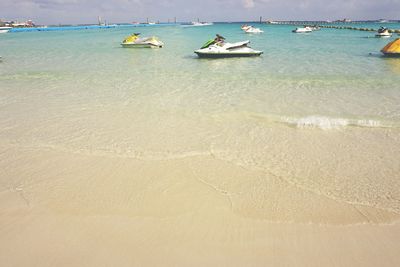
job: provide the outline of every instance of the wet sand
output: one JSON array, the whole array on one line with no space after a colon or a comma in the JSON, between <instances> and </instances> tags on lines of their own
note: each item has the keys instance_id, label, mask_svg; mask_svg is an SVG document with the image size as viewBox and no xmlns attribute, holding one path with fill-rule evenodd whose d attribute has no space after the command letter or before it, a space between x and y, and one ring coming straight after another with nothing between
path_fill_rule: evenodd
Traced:
<instances>
[{"instance_id":1,"label":"wet sand","mask_svg":"<svg viewBox=\"0 0 400 267\"><path fill-rule=\"evenodd\" d=\"M336 200L301 188L261 171L251 171L240 166L205 155L190 156L178 159L150 160L88 155L57 150L52 148L36 148L2 145L1 154L1 179L2 191L0 195L0 261L3 266L397 266L399 259L400 224L396 222L400 217L397 213L375 207L354 204Z\"/></svg>"}]
</instances>

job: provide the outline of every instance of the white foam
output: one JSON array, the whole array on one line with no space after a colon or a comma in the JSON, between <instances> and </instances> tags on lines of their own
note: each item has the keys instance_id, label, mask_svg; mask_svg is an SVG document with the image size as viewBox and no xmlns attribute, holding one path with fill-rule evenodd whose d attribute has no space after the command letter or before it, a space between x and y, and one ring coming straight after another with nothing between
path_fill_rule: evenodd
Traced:
<instances>
[{"instance_id":1,"label":"white foam","mask_svg":"<svg viewBox=\"0 0 400 267\"><path fill-rule=\"evenodd\" d=\"M370 120L358 120L357 123L358 126L367 127L384 127L380 121Z\"/></svg>"},{"instance_id":2,"label":"white foam","mask_svg":"<svg viewBox=\"0 0 400 267\"><path fill-rule=\"evenodd\" d=\"M319 128L325 130L334 129L338 129L343 128L348 126L365 127L372 127L370 128L379 127L391 127L383 125L380 121L367 119L361 120L355 120L344 118L334 118L322 116L312 115L314 116L310 116L299 118L290 118L286 117L282 118L282 121L290 125L293 125L299 128Z\"/></svg>"}]
</instances>

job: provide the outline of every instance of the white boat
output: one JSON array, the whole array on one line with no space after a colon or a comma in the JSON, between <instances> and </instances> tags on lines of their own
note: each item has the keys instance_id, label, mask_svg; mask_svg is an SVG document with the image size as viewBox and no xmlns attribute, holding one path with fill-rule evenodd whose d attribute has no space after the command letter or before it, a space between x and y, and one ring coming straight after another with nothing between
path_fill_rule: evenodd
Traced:
<instances>
[{"instance_id":1,"label":"white boat","mask_svg":"<svg viewBox=\"0 0 400 267\"><path fill-rule=\"evenodd\" d=\"M191 25L194 26L208 26L213 25L213 23L207 22L191 22Z\"/></svg>"},{"instance_id":2,"label":"white boat","mask_svg":"<svg viewBox=\"0 0 400 267\"><path fill-rule=\"evenodd\" d=\"M303 27L301 28L297 28L291 32L295 33L308 33L312 32L312 29L309 27Z\"/></svg>"},{"instance_id":3,"label":"white boat","mask_svg":"<svg viewBox=\"0 0 400 267\"><path fill-rule=\"evenodd\" d=\"M217 35L216 39L208 41L201 49L194 51L199 57L204 58L215 58L238 57L246 57L259 56L264 52L255 50L248 46L251 41L245 41L233 43L229 43L225 42L223 37Z\"/></svg>"},{"instance_id":4,"label":"white boat","mask_svg":"<svg viewBox=\"0 0 400 267\"><path fill-rule=\"evenodd\" d=\"M13 27L0 27L0 33L5 33L9 32L12 28Z\"/></svg>"},{"instance_id":5,"label":"white boat","mask_svg":"<svg viewBox=\"0 0 400 267\"><path fill-rule=\"evenodd\" d=\"M195 27L210 26L214 24L211 22L191 22L190 24L182 25L182 27Z\"/></svg>"},{"instance_id":6,"label":"white boat","mask_svg":"<svg viewBox=\"0 0 400 267\"><path fill-rule=\"evenodd\" d=\"M318 31L322 29L317 25L313 25L315 26L308 27L313 31Z\"/></svg>"},{"instance_id":7,"label":"white boat","mask_svg":"<svg viewBox=\"0 0 400 267\"><path fill-rule=\"evenodd\" d=\"M157 37L139 37L140 33L135 33L130 36L124 39L122 43L120 44L125 48L159 48L163 47L164 43L160 41Z\"/></svg>"},{"instance_id":8,"label":"white boat","mask_svg":"<svg viewBox=\"0 0 400 267\"><path fill-rule=\"evenodd\" d=\"M388 38L392 36L392 32L391 34L388 29L384 27L381 27L375 35L375 37L380 38Z\"/></svg>"},{"instance_id":9,"label":"white boat","mask_svg":"<svg viewBox=\"0 0 400 267\"><path fill-rule=\"evenodd\" d=\"M261 28L256 28L252 26L247 26L249 27L244 27L246 28L242 30L246 33L262 33L265 32L260 29Z\"/></svg>"}]
</instances>

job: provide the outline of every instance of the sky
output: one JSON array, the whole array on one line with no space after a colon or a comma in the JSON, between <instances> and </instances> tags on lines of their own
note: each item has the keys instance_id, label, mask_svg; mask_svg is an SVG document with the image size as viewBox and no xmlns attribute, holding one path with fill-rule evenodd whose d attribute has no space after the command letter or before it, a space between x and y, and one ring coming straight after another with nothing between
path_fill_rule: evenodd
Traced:
<instances>
[{"instance_id":1,"label":"sky","mask_svg":"<svg viewBox=\"0 0 400 267\"><path fill-rule=\"evenodd\" d=\"M261 15L264 20L333 20L347 18L355 20L378 19L400 19L400 0L264 0L106 0L0 0L0 19L25 21L24 20L31 19L38 24L96 24L99 16L108 23L129 22L145 22L147 17L152 21L159 21L166 22L169 18L172 22L175 16L180 22L194 21L198 18L202 21L239 21L258 20Z\"/></svg>"}]
</instances>

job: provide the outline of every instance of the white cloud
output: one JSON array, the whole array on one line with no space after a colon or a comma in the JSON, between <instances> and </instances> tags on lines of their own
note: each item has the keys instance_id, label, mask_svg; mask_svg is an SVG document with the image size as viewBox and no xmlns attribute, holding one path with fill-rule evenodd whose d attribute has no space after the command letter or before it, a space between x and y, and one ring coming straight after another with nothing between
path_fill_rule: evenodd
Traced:
<instances>
[{"instance_id":1,"label":"white cloud","mask_svg":"<svg viewBox=\"0 0 400 267\"><path fill-rule=\"evenodd\" d=\"M180 21L190 21L197 18L202 20L225 21L255 20L260 16L266 18L287 20L306 19L337 19L341 18L360 19L377 19L381 18L394 19L399 19L400 0L269 0L141 0L0 0L0 16L5 19L32 19L41 24L74 23L96 23L98 15L110 22L120 22L145 21L147 17L152 20L166 21L175 17Z\"/></svg>"}]
</instances>

